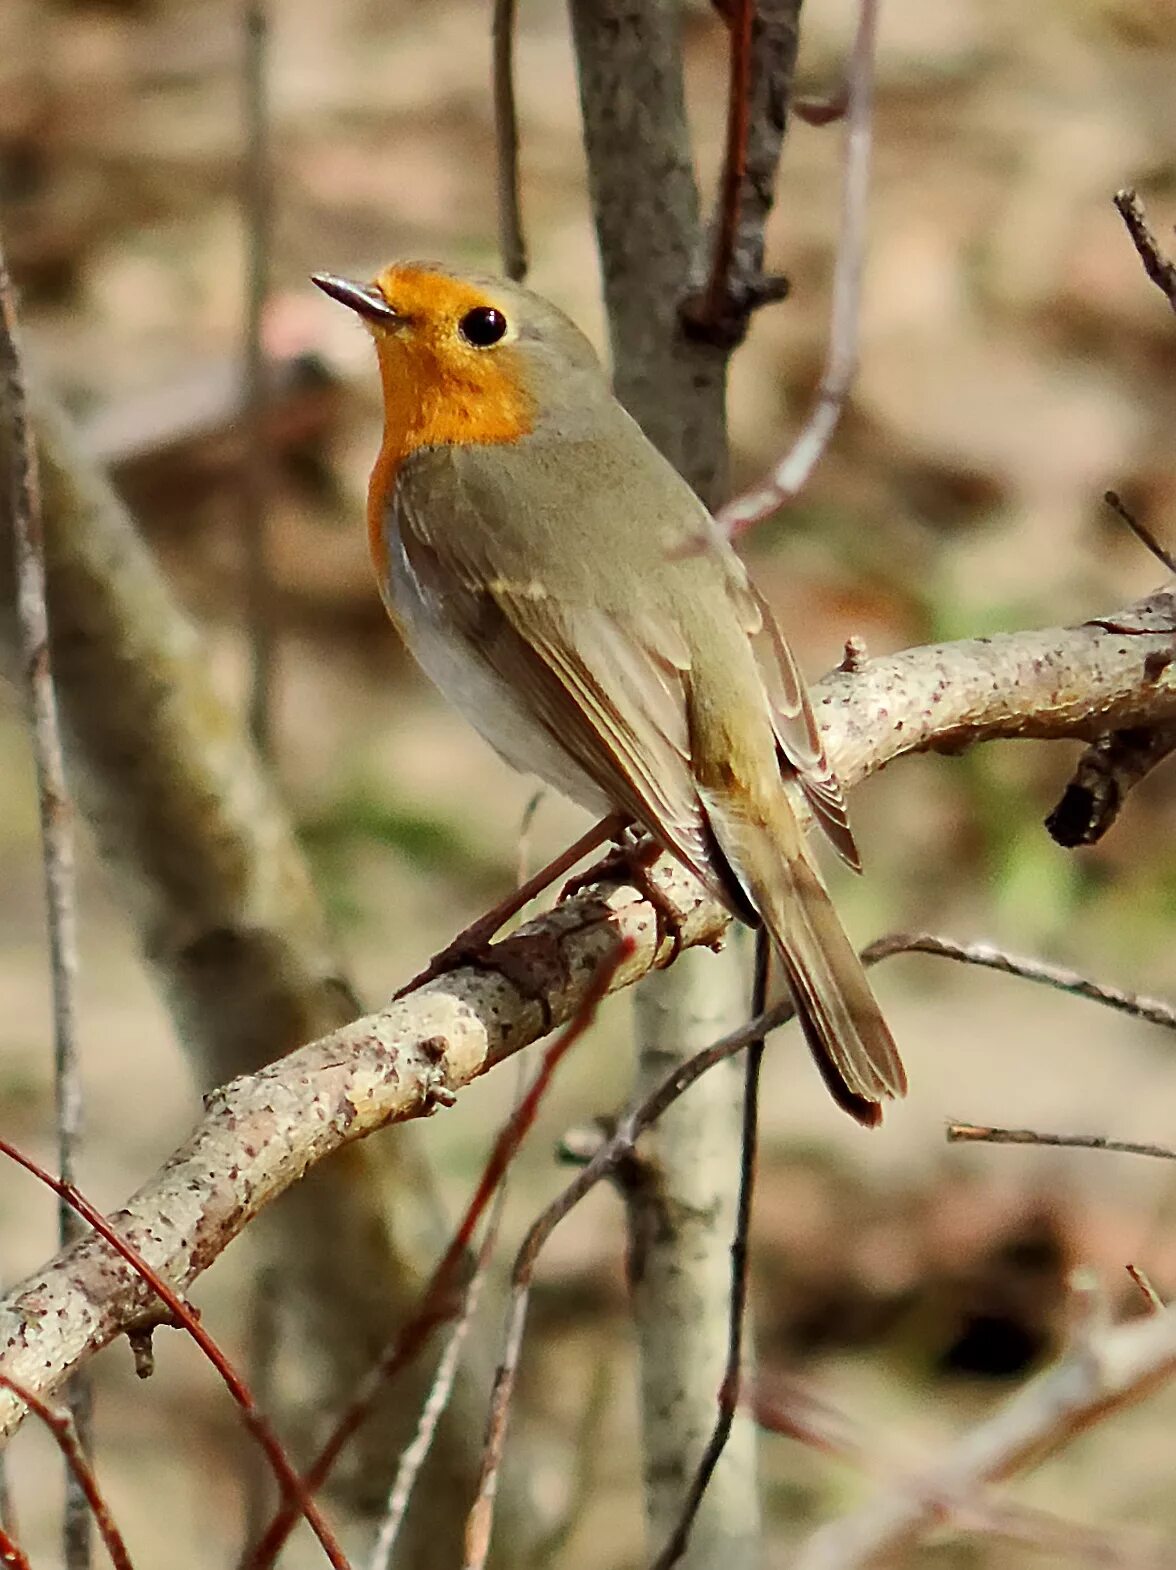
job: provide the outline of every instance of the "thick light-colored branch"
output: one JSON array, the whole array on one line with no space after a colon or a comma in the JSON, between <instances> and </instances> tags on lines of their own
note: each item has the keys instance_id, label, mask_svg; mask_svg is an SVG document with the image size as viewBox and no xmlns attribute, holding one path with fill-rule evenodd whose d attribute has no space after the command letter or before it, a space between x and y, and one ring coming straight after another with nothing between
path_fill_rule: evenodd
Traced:
<instances>
[{"instance_id":1,"label":"thick light-colored branch","mask_svg":"<svg viewBox=\"0 0 1176 1570\"><path fill-rule=\"evenodd\" d=\"M119 1213L140 1251L174 1284L187 1287L265 1205L327 1155L388 1123L427 1115L482 1071L574 1014L618 934L634 944L611 985L625 987L671 957L672 941L659 933L657 913L635 888L605 880L525 927L511 940L510 980L493 969L462 969L218 1092L193 1136ZM1155 675L1155 655L1172 640L1172 603L1155 598L1098 623L920 648L870 663L860 674L833 673L814 688L831 758L846 784L854 784L905 752L998 737L1089 738L1103 729L1176 720L1176 671L1167 665ZM46 1394L86 1357L131 1325L145 1308L142 1284L99 1243L85 1239L0 1301L0 1369ZM682 869L662 857L650 873L682 916L681 942L687 947L718 942L730 920ZM18 1406L0 1406L0 1432L19 1422ZM1146 625L1148 630L1123 633L1125 625Z\"/></svg>"},{"instance_id":2,"label":"thick light-colored branch","mask_svg":"<svg viewBox=\"0 0 1176 1570\"><path fill-rule=\"evenodd\" d=\"M205 645L175 603L130 518L60 412L43 398L37 411L54 667L72 782L127 911L170 1005L178 1035L202 1090L247 1072L355 1018L361 1007L337 966L306 865L278 798L235 715L212 684ZM352 1387L382 1344L399 1307L407 1311L428 1259L405 1255L388 1228L400 1195L412 1206L410 1236L419 1249L441 1244L428 1236L431 1181L415 1142L398 1139L393 1147L348 1150L295 1190L266 1224L281 1280L280 1371L297 1366L301 1421L313 1430L317 1405ZM411 1432L411 1400L406 1395L370 1425L358 1470L372 1477L374 1508L386 1459ZM14 665L16 642L8 509L0 510L0 659ZM442 1426L448 1466L472 1471L475 1459L469 1424L455 1416ZM444 1533L432 1532L421 1563L447 1562ZM322 1382L316 1397L306 1392L311 1370Z\"/></svg>"},{"instance_id":3,"label":"thick light-colored branch","mask_svg":"<svg viewBox=\"0 0 1176 1570\"><path fill-rule=\"evenodd\" d=\"M1107 1330L1088 1334L1057 1364L1022 1389L992 1417L962 1437L939 1466L904 1482L888 1482L873 1501L858 1511L813 1533L794 1562L794 1570L864 1570L868 1565L892 1564L927 1531L973 1508L986 1485L1003 1481L1108 1414L1144 1397L1176 1373L1176 1310L1169 1309Z\"/></svg>"}]
</instances>

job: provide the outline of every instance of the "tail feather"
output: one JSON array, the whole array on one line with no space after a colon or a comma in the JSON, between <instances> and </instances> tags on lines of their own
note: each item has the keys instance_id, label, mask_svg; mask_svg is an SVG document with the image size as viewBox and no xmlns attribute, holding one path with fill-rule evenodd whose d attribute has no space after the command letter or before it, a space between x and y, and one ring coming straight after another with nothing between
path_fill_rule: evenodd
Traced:
<instances>
[{"instance_id":1,"label":"tail feather","mask_svg":"<svg viewBox=\"0 0 1176 1570\"><path fill-rule=\"evenodd\" d=\"M705 803L715 837L737 880L766 925L780 958L804 1033L821 1074L839 1106L869 1127L881 1121L881 1101L906 1094L907 1082L902 1062L860 961L817 874L805 854L800 832L786 797L782 793L771 826L748 817L746 810L712 797Z\"/></svg>"}]
</instances>

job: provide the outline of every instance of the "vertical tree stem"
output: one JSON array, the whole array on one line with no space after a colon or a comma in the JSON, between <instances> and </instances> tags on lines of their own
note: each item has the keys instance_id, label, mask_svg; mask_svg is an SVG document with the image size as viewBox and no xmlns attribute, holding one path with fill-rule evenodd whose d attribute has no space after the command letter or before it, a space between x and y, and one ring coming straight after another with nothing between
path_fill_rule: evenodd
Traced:
<instances>
[{"instance_id":1,"label":"vertical tree stem","mask_svg":"<svg viewBox=\"0 0 1176 1570\"><path fill-rule=\"evenodd\" d=\"M570 0L591 191L609 322L616 392L649 436L712 507L724 494L727 470L725 402L728 349L685 337L679 309L701 273L703 235L685 111L678 5L672 0ZM643 1148L653 1167L655 1196L630 1203L631 1256L637 1264L634 1299L640 1361L647 1515L651 1546L662 1547L680 1517L691 1478L713 1429L724 1368L730 1285L729 1248L736 1216L740 1131L738 1068L725 1064L699 1084L648 1133ZM689 953L641 986L635 1002L639 1095L696 1050L747 1019L747 986L737 945L721 954ZM739 1416L697 1516L685 1564L739 1570L756 1562L759 1537L755 1432L745 1418Z\"/></svg>"},{"instance_id":2,"label":"vertical tree stem","mask_svg":"<svg viewBox=\"0 0 1176 1570\"><path fill-rule=\"evenodd\" d=\"M263 338L263 315L269 287L272 243L272 185L266 68L269 24L265 0L243 0L243 87L245 134L242 187L242 203L247 241L247 271L243 352L242 416L246 439L241 476L241 525L245 575L245 605L250 647L249 729L255 743L267 757L271 749L274 630L267 543L267 515L272 470L267 433L268 371Z\"/></svg>"},{"instance_id":3,"label":"vertical tree stem","mask_svg":"<svg viewBox=\"0 0 1176 1570\"><path fill-rule=\"evenodd\" d=\"M64 1182L75 1182L75 1157L81 1129L82 1099L76 1035L76 985L78 958L73 812L66 784L63 752L51 663L39 476L36 446L30 423L17 332L13 284L0 251L0 364L11 445L10 498L14 546L18 639L23 666L38 789L51 974L55 1091L59 1174ZM88 1503L71 1470L66 1471L63 1555L67 1570L85 1570L91 1559L91 1518ZM92 1401L89 1376L78 1373L67 1386L67 1401L80 1446L89 1453ZM57 1208L60 1245L67 1246L86 1229L75 1212L61 1200Z\"/></svg>"}]
</instances>

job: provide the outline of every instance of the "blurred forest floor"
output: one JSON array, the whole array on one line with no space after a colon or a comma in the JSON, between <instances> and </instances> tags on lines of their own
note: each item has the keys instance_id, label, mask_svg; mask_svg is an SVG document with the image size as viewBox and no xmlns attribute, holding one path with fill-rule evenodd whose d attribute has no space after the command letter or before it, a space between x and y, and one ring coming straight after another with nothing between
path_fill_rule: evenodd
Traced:
<instances>
[{"instance_id":1,"label":"blurred forest floor","mask_svg":"<svg viewBox=\"0 0 1176 1570\"><path fill-rule=\"evenodd\" d=\"M1176 542L1176 324L1140 268L1109 198L1136 185L1161 236L1176 220L1176 11L1167 0L886 0L881 29L872 223L859 381L835 442L800 504L751 539L747 554L810 674L830 666L852 632L875 654L923 640L1086 619L1148 590L1161 571L1101 504L1113 485L1163 541ZM283 1L274 4L270 56L277 177L275 292L266 333L274 354L316 353L340 380L312 448L291 446L280 467L271 523L281 644L277 734L281 780L317 863L346 959L376 1004L512 880L529 783L511 776L412 672L382 617L366 563L361 497L379 426L366 336L306 283L314 268L365 274L394 254L496 264L487 7L473 0ZM910 1069L912 1097L869 1139L835 1114L788 1032L768 1054L766 1144L757 1213L758 1315L766 1390L797 1377L862 1422L881 1465L931 1458L1058 1343L1072 1265L1094 1265L1118 1308L1132 1306L1127 1260L1176 1291L1176 1185L1167 1166L1104 1154L944 1147L945 1117L1170 1142L1176 1129L1176 1054L1155 1030L1025 984L907 957L875 974ZM244 244L236 187L241 131L238 10L220 0L109 5L11 0L0 11L0 217L37 371L65 396L118 474L208 643L226 692L245 689L236 493L222 443L155 464L133 457L148 422L227 387L241 334ZM1148 780L1102 846L1068 854L1040 828L1075 760L1072 749L1000 745L961 759L910 759L854 794L866 879L831 877L855 937L917 926L1063 960L1107 981L1173 996L1176 772ZM599 1193L550 1247L527 1362L528 1419L547 1444L535 1487L556 1517L576 1468L593 1464L589 1503L558 1562L572 1567L641 1563L619 1206ZM184 1340L167 1337L152 1386L138 1386L122 1346L99 1360L100 1462L114 1508L143 1564L224 1565L238 1536L240 1448L233 1411ZM83 1186L104 1207L121 1201L187 1131L199 1103L92 853L83 858L83 1039L89 1100ZM785 152L768 259L793 281L791 301L759 316L732 374L736 479L758 474L802 420L824 353L841 150L839 129L794 125ZM528 0L520 17L519 82L532 280L600 339L602 324L566 16L555 0ZM50 1139L47 977L31 770L15 696L5 693L0 725L0 1107L5 1132L44 1156ZM1015 1487L1015 1496L1087 1521L1176 1534L1174 1392L1100 1429ZM626 1096L627 1004L617 999L566 1069L524 1157L507 1230L515 1237L558 1182L553 1142ZM789 1439L764 1439L779 1510L815 1523L867 1493L874 1480ZM451 1203L460 1203L512 1093L511 1075L496 1074L426 1130ZM723 29L700 4L687 13L689 88L707 183L720 149L725 71ZM0 1270L15 1279L51 1251L52 1204L11 1171L0 1175ZM57 1482L43 1437L30 1431L13 1448L26 1545L43 1564ZM837 86L853 11L840 0L807 8L800 85L815 94ZM196 1298L229 1347L238 1347L247 1239L197 1287ZM1006 1543L970 1552L949 1543L923 1551L919 1564L1018 1565L1037 1558ZM531 837L534 863L580 827L573 809L546 798ZM585 1445L578 1424L599 1367L599 1434Z\"/></svg>"}]
</instances>

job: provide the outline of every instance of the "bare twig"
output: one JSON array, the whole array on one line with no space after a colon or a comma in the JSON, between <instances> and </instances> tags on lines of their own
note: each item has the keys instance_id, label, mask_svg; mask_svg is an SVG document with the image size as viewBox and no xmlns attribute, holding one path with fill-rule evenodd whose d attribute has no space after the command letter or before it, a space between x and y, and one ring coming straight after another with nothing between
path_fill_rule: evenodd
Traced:
<instances>
[{"instance_id":1,"label":"bare twig","mask_svg":"<svg viewBox=\"0 0 1176 1570\"><path fill-rule=\"evenodd\" d=\"M369 1570L387 1570L391 1564L400 1527L406 1513L415 1481L429 1452L439 1419L449 1400L464 1343L474 1319L495 1246L507 1188L504 1180L499 1186L478 1254L473 1273L466 1289L460 1313L452 1328L437 1367L432 1386L420 1415L416 1435L402 1454L369 1564Z\"/></svg>"},{"instance_id":2,"label":"bare twig","mask_svg":"<svg viewBox=\"0 0 1176 1570\"><path fill-rule=\"evenodd\" d=\"M714 1429L699 1462L673 1532L653 1563L653 1570L671 1570L685 1552L698 1510L728 1439L739 1402L743 1370L743 1341L749 1277L749 1239L756 1166L759 1082L766 1037L761 1035L749 1043L746 1062L739 1191L735 1232L731 1248L731 1285L729 1309L727 1360L717 1402L718 1409ZM751 1015L758 1018L765 1014L771 942L762 928L756 935L756 956Z\"/></svg>"},{"instance_id":3,"label":"bare twig","mask_svg":"<svg viewBox=\"0 0 1176 1570\"><path fill-rule=\"evenodd\" d=\"M718 514L718 523L734 536L772 514L800 491L824 451L836 427L857 368L861 281L865 255L871 142L877 0L860 0L859 20L849 66L845 166L840 225L832 289L833 296L828 355L813 410L790 449L761 485L727 503Z\"/></svg>"},{"instance_id":4,"label":"bare twig","mask_svg":"<svg viewBox=\"0 0 1176 1570\"><path fill-rule=\"evenodd\" d=\"M944 957L967 964L995 970L1053 988L1103 1005L1168 1029L1176 1029L1176 1007L1163 1001L1096 982L1067 967L1056 966L1040 960L1016 957L992 945L983 943L962 943L931 933L900 933L889 935L870 944L863 952L863 961L869 965L898 953L923 953Z\"/></svg>"},{"instance_id":5,"label":"bare twig","mask_svg":"<svg viewBox=\"0 0 1176 1570\"><path fill-rule=\"evenodd\" d=\"M62 1455L88 1513L96 1524L115 1570L133 1570L129 1553L99 1486L85 1449L82 1445L71 1413L54 1408L18 1382L0 1372L0 1384L11 1391L26 1405L50 1432ZM0 1563L6 1566L11 1562L0 1554Z\"/></svg>"},{"instance_id":6,"label":"bare twig","mask_svg":"<svg viewBox=\"0 0 1176 1570\"><path fill-rule=\"evenodd\" d=\"M1117 492L1108 489L1104 494L1104 500L1120 519L1169 573L1176 575L1176 557L1156 539L1154 535L1126 506Z\"/></svg>"},{"instance_id":7,"label":"bare twig","mask_svg":"<svg viewBox=\"0 0 1176 1570\"><path fill-rule=\"evenodd\" d=\"M45 561L37 453L28 413L12 281L0 250L0 370L6 414L11 426L11 512L14 540L20 646L37 779L47 915L53 1018L55 1097L59 1172L63 1182L73 1182L82 1118L82 1094L77 1042L76 989L78 958L73 808L68 792L50 650ZM63 1556L68 1570L86 1570L91 1558L90 1515L74 1474L67 1471ZM66 1397L81 1446L90 1450L92 1394L87 1376L79 1374L72 1380ZM60 1245L67 1246L82 1233L69 1206L58 1204L58 1228Z\"/></svg>"},{"instance_id":8,"label":"bare twig","mask_svg":"<svg viewBox=\"0 0 1176 1570\"><path fill-rule=\"evenodd\" d=\"M730 311L732 270L735 258L743 183L746 177L751 108L752 37L756 13L756 0L735 0L729 25L730 54L726 144L719 193L719 211L711 269L703 300L704 320L716 327Z\"/></svg>"},{"instance_id":9,"label":"bare twig","mask_svg":"<svg viewBox=\"0 0 1176 1570\"><path fill-rule=\"evenodd\" d=\"M1133 189L1123 189L1114 196L1114 203L1123 220L1148 276L1164 294L1172 308L1176 312L1176 265L1164 255L1147 223L1142 205Z\"/></svg>"},{"instance_id":10,"label":"bare twig","mask_svg":"<svg viewBox=\"0 0 1176 1570\"><path fill-rule=\"evenodd\" d=\"M519 162L519 138L514 69L514 43L518 0L494 0L492 30L493 52L493 99L496 145L499 246L504 274L517 282L526 279L528 260L522 216Z\"/></svg>"},{"instance_id":11,"label":"bare twig","mask_svg":"<svg viewBox=\"0 0 1176 1570\"><path fill-rule=\"evenodd\" d=\"M516 1256L512 1272L512 1285L503 1350L492 1392L481 1482L477 1498L467 1520L465 1570L482 1570L488 1553L493 1519L494 1487L502 1457L510 1406L513 1395L534 1272L541 1251L557 1226L599 1182L612 1176L632 1156L638 1137L705 1073L762 1038L792 1013L791 1004L784 1002L675 1067L654 1090L618 1119L615 1128L578 1174L532 1224Z\"/></svg>"},{"instance_id":12,"label":"bare twig","mask_svg":"<svg viewBox=\"0 0 1176 1570\"><path fill-rule=\"evenodd\" d=\"M1176 1160L1176 1149L1155 1144L1119 1140L1104 1136L1088 1134L1063 1134L1026 1129L1005 1128L961 1123L949 1123L946 1128L946 1139L952 1143L1017 1144L1095 1150L1137 1155L1167 1160Z\"/></svg>"},{"instance_id":13,"label":"bare twig","mask_svg":"<svg viewBox=\"0 0 1176 1570\"><path fill-rule=\"evenodd\" d=\"M0 1526L0 1563L12 1570L32 1570L29 1560L9 1529Z\"/></svg>"},{"instance_id":14,"label":"bare twig","mask_svg":"<svg viewBox=\"0 0 1176 1570\"><path fill-rule=\"evenodd\" d=\"M919 1475L897 1457L892 1433L873 1433L798 1381L776 1379L766 1389L759 1381L748 1398L759 1424L772 1433L792 1438L812 1449L847 1462L889 1489L919 1487ZM1168 1562L1162 1552L1139 1552L1124 1547L1116 1537L1039 1509L984 1497L964 1501L953 1513L954 1524L968 1531L1024 1542L1066 1556L1069 1563L1089 1562L1097 1566L1122 1566L1124 1570L1157 1570Z\"/></svg>"},{"instance_id":15,"label":"bare twig","mask_svg":"<svg viewBox=\"0 0 1176 1570\"><path fill-rule=\"evenodd\" d=\"M268 294L272 243L272 172L270 156L267 80L267 49L269 22L266 0L243 0L243 90L246 142L244 155L242 191L248 255L247 288L243 351L244 378L241 418L247 434L241 473L241 519L246 581L246 606L251 658L251 684L248 709L250 732L259 750L268 755L272 742L272 694L274 674L274 624L268 560L268 511L272 468L268 429L269 373L263 338L263 318Z\"/></svg>"},{"instance_id":16,"label":"bare twig","mask_svg":"<svg viewBox=\"0 0 1176 1570\"><path fill-rule=\"evenodd\" d=\"M196 1343L220 1377L241 1410L243 1418L267 1456L281 1488L311 1528L335 1570L351 1570L348 1561L263 1414L259 1410L249 1388L188 1303L103 1216L72 1183L56 1178L8 1141L0 1137L0 1152L48 1187L128 1263L146 1286L168 1309L172 1322L182 1327ZM0 1371L0 1382L15 1390L16 1385L10 1376ZM28 1404L28 1388L20 1389L20 1398Z\"/></svg>"},{"instance_id":17,"label":"bare twig","mask_svg":"<svg viewBox=\"0 0 1176 1570\"><path fill-rule=\"evenodd\" d=\"M1125 1268L1130 1276L1153 1311L1161 1311L1165 1306L1164 1301L1155 1288L1145 1271L1140 1267L1132 1263L1128 1263Z\"/></svg>"},{"instance_id":18,"label":"bare twig","mask_svg":"<svg viewBox=\"0 0 1176 1570\"><path fill-rule=\"evenodd\" d=\"M889 1478L874 1499L859 1510L816 1531L803 1546L794 1563L795 1570L864 1570L867 1566L901 1562L902 1553L934 1526L972 1511L982 1487L1011 1477L1098 1421L1149 1394L1176 1372L1176 1312L1170 1309L1093 1333L1081 1349L1072 1352L1023 1388L988 1419L956 1441L945 1459L921 1475L897 1483Z\"/></svg>"},{"instance_id":19,"label":"bare twig","mask_svg":"<svg viewBox=\"0 0 1176 1570\"><path fill-rule=\"evenodd\" d=\"M417 1356L434 1328L456 1316L460 1301L455 1298L455 1279L481 1215L502 1182L537 1113L555 1072L565 1055L585 1034L620 968L633 951L632 941L622 936L600 959L577 1010L557 1039L549 1046L532 1083L499 1134L460 1225L422 1293L418 1309L361 1381L305 1476L305 1487L311 1494L321 1487L347 1441L364 1421L379 1390ZM274 1563L296 1519L288 1501L277 1513L248 1560L249 1570L266 1570Z\"/></svg>"}]
</instances>

